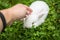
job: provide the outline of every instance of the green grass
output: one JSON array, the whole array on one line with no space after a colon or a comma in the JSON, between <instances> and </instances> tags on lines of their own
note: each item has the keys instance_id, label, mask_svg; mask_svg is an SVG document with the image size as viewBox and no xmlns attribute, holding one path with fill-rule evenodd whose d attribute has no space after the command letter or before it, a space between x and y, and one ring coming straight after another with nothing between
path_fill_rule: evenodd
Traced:
<instances>
[{"instance_id":1,"label":"green grass","mask_svg":"<svg viewBox=\"0 0 60 40\"><path fill-rule=\"evenodd\" d=\"M22 25L23 27L23 22L21 21L15 21L11 26L7 26L5 30L6 31L1 34L0 35L0 40L60 40L60 0L44 0L49 6L50 7L50 11L46 20L43 24L36 28L26 29L23 28ZM28 6L34 1L36 0L0 0L0 9L3 9L8 8L18 3L22 3Z\"/></svg>"}]
</instances>

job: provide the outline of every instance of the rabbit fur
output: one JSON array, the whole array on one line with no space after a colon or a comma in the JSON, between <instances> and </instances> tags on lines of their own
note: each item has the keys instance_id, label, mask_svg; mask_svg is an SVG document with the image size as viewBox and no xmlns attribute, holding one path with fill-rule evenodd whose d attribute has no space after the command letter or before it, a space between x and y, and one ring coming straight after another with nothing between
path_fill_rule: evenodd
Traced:
<instances>
[{"instance_id":1,"label":"rabbit fur","mask_svg":"<svg viewBox=\"0 0 60 40\"><path fill-rule=\"evenodd\" d=\"M25 18L24 19L24 26L22 27L27 28L32 28L33 25L34 27L35 28L43 23L44 23L45 20L48 14L49 10L49 6L47 5L48 4L43 1L37 1L33 2L30 6L30 7L33 11L30 15Z\"/></svg>"}]
</instances>

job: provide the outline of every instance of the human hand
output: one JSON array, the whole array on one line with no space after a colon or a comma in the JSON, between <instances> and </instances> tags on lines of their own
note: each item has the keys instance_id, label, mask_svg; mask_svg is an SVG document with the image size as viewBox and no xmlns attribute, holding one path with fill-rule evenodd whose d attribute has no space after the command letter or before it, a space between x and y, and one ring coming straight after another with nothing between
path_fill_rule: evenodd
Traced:
<instances>
[{"instance_id":1,"label":"human hand","mask_svg":"<svg viewBox=\"0 0 60 40\"><path fill-rule=\"evenodd\" d=\"M4 15L6 19L7 24L9 24L15 20L17 19L21 19L25 17L27 16L25 15L29 15L32 11L28 6L21 4L16 4L16 5L10 8L2 10L1 11Z\"/></svg>"},{"instance_id":2,"label":"human hand","mask_svg":"<svg viewBox=\"0 0 60 40\"><path fill-rule=\"evenodd\" d=\"M21 19L25 17L27 16L25 15L29 15L32 11L28 6L22 4L18 4L10 8L6 9L0 10L0 13L1 11L4 16L6 20L6 23L10 25L11 25L13 21L17 19ZM0 32L1 32L3 28L3 24L1 20L1 17L0 20Z\"/></svg>"},{"instance_id":3,"label":"human hand","mask_svg":"<svg viewBox=\"0 0 60 40\"><path fill-rule=\"evenodd\" d=\"M9 12L12 14L14 19L20 19L26 17L26 15L28 15L33 11L27 6L22 4L18 4L14 6L10 8L9 7Z\"/></svg>"}]
</instances>

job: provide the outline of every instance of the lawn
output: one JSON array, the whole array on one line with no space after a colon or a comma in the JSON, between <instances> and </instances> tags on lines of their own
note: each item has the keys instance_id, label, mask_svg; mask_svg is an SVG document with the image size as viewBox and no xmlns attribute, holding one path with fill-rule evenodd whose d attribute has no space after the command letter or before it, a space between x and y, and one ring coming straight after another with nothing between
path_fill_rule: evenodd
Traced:
<instances>
[{"instance_id":1,"label":"lawn","mask_svg":"<svg viewBox=\"0 0 60 40\"><path fill-rule=\"evenodd\" d=\"M22 27L23 25L23 21L17 21L17 20L10 26L7 25L7 26L4 31L6 31L1 34L0 35L0 40L60 40L60 17L59 19L60 15L60 0L42 0L45 1L49 6L50 10L47 18L46 19L46 20L43 24L36 28L27 29ZM24 4L28 6L33 2L37 0L0 0L0 9L3 9L8 8L16 4L20 3Z\"/></svg>"}]
</instances>

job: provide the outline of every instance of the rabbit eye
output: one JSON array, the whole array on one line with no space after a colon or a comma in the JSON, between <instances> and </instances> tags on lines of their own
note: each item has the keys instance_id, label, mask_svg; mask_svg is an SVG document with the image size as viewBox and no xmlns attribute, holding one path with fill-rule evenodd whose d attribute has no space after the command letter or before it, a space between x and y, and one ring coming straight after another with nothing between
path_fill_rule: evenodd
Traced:
<instances>
[{"instance_id":1,"label":"rabbit eye","mask_svg":"<svg viewBox=\"0 0 60 40\"><path fill-rule=\"evenodd\" d=\"M31 23L34 24L34 23L35 22Z\"/></svg>"},{"instance_id":2,"label":"rabbit eye","mask_svg":"<svg viewBox=\"0 0 60 40\"><path fill-rule=\"evenodd\" d=\"M35 21L36 22L32 22L32 25L35 25L33 24L37 22Z\"/></svg>"}]
</instances>

